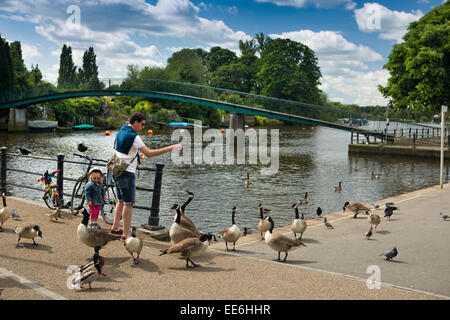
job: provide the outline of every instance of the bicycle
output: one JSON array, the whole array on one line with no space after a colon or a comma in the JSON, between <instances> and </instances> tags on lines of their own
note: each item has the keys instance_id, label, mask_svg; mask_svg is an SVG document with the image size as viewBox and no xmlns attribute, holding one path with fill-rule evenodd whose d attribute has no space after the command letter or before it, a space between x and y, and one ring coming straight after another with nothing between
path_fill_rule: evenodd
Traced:
<instances>
[{"instance_id":1,"label":"bicycle","mask_svg":"<svg viewBox=\"0 0 450 320\"><path fill-rule=\"evenodd\" d=\"M70 205L72 214L77 215L80 209L84 208L85 198L85 186L88 181L89 176L89 172L92 167L93 161L108 162L101 159L97 159L82 155L73 153L74 155L87 160L88 162L86 172L82 176L78 178L74 186L72 193L71 201ZM104 173L104 182L106 198L105 202L101 209L101 214L104 221L108 224L112 225L114 217L114 211L118 200L116 194L114 190L114 181L112 178L112 174L108 169L106 176Z\"/></svg>"},{"instance_id":2,"label":"bicycle","mask_svg":"<svg viewBox=\"0 0 450 320\"><path fill-rule=\"evenodd\" d=\"M52 177L55 177L56 174L60 172L59 168L58 170L54 171L53 173L49 174L47 169L45 172L37 181L39 182L44 181L44 186L45 192L43 198L44 201L48 208L52 210L56 210L60 204L60 199L59 194L57 190L58 186L53 184Z\"/></svg>"}]
</instances>

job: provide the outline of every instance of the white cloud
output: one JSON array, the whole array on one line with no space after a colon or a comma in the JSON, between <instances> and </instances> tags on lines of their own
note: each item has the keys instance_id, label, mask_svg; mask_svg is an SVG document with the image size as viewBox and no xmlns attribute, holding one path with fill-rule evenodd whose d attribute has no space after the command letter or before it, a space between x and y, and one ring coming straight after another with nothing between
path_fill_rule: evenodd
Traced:
<instances>
[{"instance_id":1,"label":"white cloud","mask_svg":"<svg viewBox=\"0 0 450 320\"><path fill-rule=\"evenodd\" d=\"M377 3L365 3L363 8L354 10L355 18L360 31L371 33L375 32L380 34L379 37L386 40L394 40L401 43L403 35L407 32L407 28L411 22L419 20L423 15L422 11L419 10L409 13L402 11L391 10Z\"/></svg>"},{"instance_id":2,"label":"white cloud","mask_svg":"<svg viewBox=\"0 0 450 320\"><path fill-rule=\"evenodd\" d=\"M267 3L271 3L275 4L279 6L292 6L298 8L302 8L311 6L315 6L317 8L321 8L326 9L335 7L340 6L344 6L346 10L352 10L356 7L356 3L351 0L255 0L256 2Z\"/></svg>"},{"instance_id":3,"label":"white cloud","mask_svg":"<svg viewBox=\"0 0 450 320\"><path fill-rule=\"evenodd\" d=\"M356 103L362 105L385 105L386 101L378 91L377 86L380 84L385 85L388 77L388 72L371 70L368 64L384 60L380 54L366 46L356 44L351 42L344 38L340 32L332 31L326 31L314 32L310 30L301 30L279 34L271 34L270 38L286 38L303 43L315 51L321 71L323 76L320 80L322 84L319 88L328 93L332 93L336 102L337 95L345 96L345 99L338 101L346 103Z\"/></svg>"}]
</instances>

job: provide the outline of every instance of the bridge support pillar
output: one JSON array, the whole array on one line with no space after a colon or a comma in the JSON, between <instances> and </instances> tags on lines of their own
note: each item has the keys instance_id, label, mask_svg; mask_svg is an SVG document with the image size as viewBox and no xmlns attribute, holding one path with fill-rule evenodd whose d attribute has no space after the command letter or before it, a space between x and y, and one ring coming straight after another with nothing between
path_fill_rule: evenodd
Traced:
<instances>
[{"instance_id":1,"label":"bridge support pillar","mask_svg":"<svg viewBox=\"0 0 450 320\"><path fill-rule=\"evenodd\" d=\"M28 131L28 123L26 115L26 108L20 109L22 108L10 108L10 112L8 126L8 131L10 132L23 131Z\"/></svg>"},{"instance_id":2,"label":"bridge support pillar","mask_svg":"<svg viewBox=\"0 0 450 320\"><path fill-rule=\"evenodd\" d=\"M245 118L245 116L241 114L236 114L232 113L230 116L230 129L231 129L235 130L240 129L244 130Z\"/></svg>"}]
</instances>

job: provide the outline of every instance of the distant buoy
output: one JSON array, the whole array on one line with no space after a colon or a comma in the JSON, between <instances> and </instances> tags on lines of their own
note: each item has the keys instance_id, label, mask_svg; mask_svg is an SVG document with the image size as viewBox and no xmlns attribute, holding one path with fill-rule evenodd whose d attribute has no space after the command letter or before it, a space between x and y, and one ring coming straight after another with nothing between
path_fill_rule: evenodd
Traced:
<instances>
[{"instance_id":1,"label":"distant buoy","mask_svg":"<svg viewBox=\"0 0 450 320\"><path fill-rule=\"evenodd\" d=\"M105 131L105 135L109 136L111 134L110 131L106 130L108 131Z\"/></svg>"},{"instance_id":2,"label":"distant buoy","mask_svg":"<svg viewBox=\"0 0 450 320\"><path fill-rule=\"evenodd\" d=\"M219 132L224 133L225 130L223 128L219 130L221 131Z\"/></svg>"},{"instance_id":3,"label":"distant buoy","mask_svg":"<svg viewBox=\"0 0 450 320\"><path fill-rule=\"evenodd\" d=\"M304 131L305 129L303 126L302 130Z\"/></svg>"},{"instance_id":4,"label":"distant buoy","mask_svg":"<svg viewBox=\"0 0 450 320\"><path fill-rule=\"evenodd\" d=\"M314 130L315 128L316 127L311 127L311 130Z\"/></svg>"},{"instance_id":5,"label":"distant buoy","mask_svg":"<svg viewBox=\"0 0 450 320\"><path fill-rule=\"evenodd\" d=\"M150 129L149 131L148 129L148 135L152 135L153 133L154 132Z\"/></svg>"}]
</instances>

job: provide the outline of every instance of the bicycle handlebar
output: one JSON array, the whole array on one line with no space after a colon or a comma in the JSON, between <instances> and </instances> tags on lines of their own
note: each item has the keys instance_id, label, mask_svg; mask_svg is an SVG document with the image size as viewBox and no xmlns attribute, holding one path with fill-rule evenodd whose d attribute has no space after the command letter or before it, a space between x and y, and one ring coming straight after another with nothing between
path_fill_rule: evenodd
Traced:
<instances>
[{"instance_id":1,"label":"bicycle handlebar","mask_svg":"<svg viewBox=\"0 0 450 320\"><path fill-rule=\"evenodd\" d=\"M50 179L47 179L50 180L51 182L51 178L55 176L55 174L60 172L60 169L59 169L55 171L50 174L49 175L47 170L39 179L36 180L39 182L45 179L46 179L46 181L48 176Z\"/></svg>"}]
</instances>

